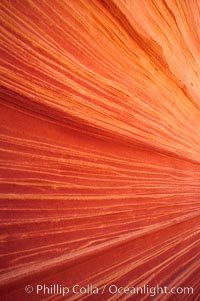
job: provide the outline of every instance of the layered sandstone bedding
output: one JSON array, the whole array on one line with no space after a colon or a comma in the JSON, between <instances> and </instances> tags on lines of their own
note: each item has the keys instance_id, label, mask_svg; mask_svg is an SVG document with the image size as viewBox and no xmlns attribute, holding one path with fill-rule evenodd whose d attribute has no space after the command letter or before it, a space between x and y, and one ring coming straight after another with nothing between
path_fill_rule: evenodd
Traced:
<instances>
[{"instance_id":1,"label":"layered sandstone bedding","mask_svg":"<svg viewBox=\"0 0 200 301\"><path fill-rule=\"evenodd\" d=\"M88 300L95 301L134 300L138 301L159 300L198 301L200 297L200 241L200 38L200 0L0 0L0 7L0 164L1 259L0 270L1 300ZM153 294L149 288L167 287L167 292ZM138 293L133 289L138 287L144 289Z\"/></svg>"}]
</instances>

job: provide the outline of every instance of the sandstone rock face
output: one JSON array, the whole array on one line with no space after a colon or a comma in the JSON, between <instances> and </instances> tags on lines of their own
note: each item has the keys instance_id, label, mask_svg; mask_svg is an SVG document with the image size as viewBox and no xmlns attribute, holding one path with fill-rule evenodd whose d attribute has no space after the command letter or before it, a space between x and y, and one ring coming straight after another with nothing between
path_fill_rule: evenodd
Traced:
<instances>
[{"instance_id":1,"label":"sandstone rock face","mask_svg":"<svg viewBox=\"0 0 200 301\"><path fill-rule=\"evenodd\" d=\"M17 1L1 0L0 5L0 66L1 99L0 104L0 152L1 276L1 300L103 300L152 300L149 294L110 293L107 288L114 284L119 287L153 286L182 287L193 287L194 294L157 294L153 300L168 300L198 301L200 297L200 233L200 30L200 0L194 0L43 0L29 0ZM68 287L69 291L63 297L54 286L54 293L36 293L37 284L49 286L55 284ZM88 289L86 293L76 294L71 289L77 284ZM26 285L31 285L34 292L25 292ZM96 286L99 294L93 293Z\"/></svg>"}]
</instances>

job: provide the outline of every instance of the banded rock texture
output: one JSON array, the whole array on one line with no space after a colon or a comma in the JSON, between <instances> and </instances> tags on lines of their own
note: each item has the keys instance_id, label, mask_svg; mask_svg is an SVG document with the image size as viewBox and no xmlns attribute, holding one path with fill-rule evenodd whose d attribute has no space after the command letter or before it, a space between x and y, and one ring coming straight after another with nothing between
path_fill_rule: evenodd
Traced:
<instances>
[{"instance_id":1,"label":"banded rock texture","mask_svg":"<svg viewBox=\"0 0 200 301\"><path fill-rule=\"evenodd\" d=\"M71 294L67 296L26 294L24 290L25 285L47 284L62 284L71 287L78 282L82 287L90 283L102 290L104 285L115 284L122 286L162 285L173 286L193 286L194 295L156 295L153 300L200 300L200 234L200 25L200 0L0 0L0 38L1 42L0 63L1 100L0 105L0 170L1 186L0 190L1 224L1 300L134 300L145 301L153 298L148 295L112 295L105 291L103 295L77 295Z\"/></svg>"}]
</instances>

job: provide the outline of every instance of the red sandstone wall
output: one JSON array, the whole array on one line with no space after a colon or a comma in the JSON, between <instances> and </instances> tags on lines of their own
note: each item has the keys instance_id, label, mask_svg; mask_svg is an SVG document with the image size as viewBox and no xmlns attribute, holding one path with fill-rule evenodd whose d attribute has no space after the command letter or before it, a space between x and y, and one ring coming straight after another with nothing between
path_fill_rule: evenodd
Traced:
<instances>
[{"instance_id":1,"label":"red sandstone wall","mask_svg":"<svg viewBox=\"0 0 200 301\"><path fill-rule=\"evenodd\" d=\"M184 300L198 301L200 297L199 285L200 271L200 212L200 10L200 0L107 0L22 0L0 0L0 38L1 42L0 61L0 124L0 182L1 246L1 300L127 300L151 300L151 296L112 295L105 291L103 295L76 295L70 294L63 298L59 295L49 295L25 294L24 287L28 285L59 283L71 287L78 282L84 286L91 283L99 288L100 292L104 286L114 283L124 287L147 285L192 286L196 292L192 295L157 295L153 300Z\"/></svg>"}]
</instances>

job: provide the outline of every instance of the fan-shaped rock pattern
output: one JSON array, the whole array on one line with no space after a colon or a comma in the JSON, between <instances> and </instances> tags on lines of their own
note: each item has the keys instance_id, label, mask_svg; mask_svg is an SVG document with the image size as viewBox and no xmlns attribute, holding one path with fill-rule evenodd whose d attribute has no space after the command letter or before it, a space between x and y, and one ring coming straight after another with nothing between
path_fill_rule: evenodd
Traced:
<instances>
[{"instance_id":1,"label":"fan-shaped rock pattern","mask_svg":"<svg viewBox=\"0 0 200 301\"><path fill-rule=\"evenodd\" d=\"M105 285L115 284L121 287L129 287L145 285L190 286L194 288L194 295L156 295L154 300L199 300L200 258L199 254L200 244L200 31L200 2L196 0L54 0L30 0L18 1L0 0L0 38L1 42L0 63L1 100L0 105L0 160L1 186L0 190L1 224L1 300L144 300L152 300L149 295L111 294L106 290L102 293ZM25 294L24 286L44 283L48 285L59 284L71 287L78 282L82 287L91 284L99 288L99 294L69 294L64 297L58 294Z\"/></svg>"}]
</instances>

